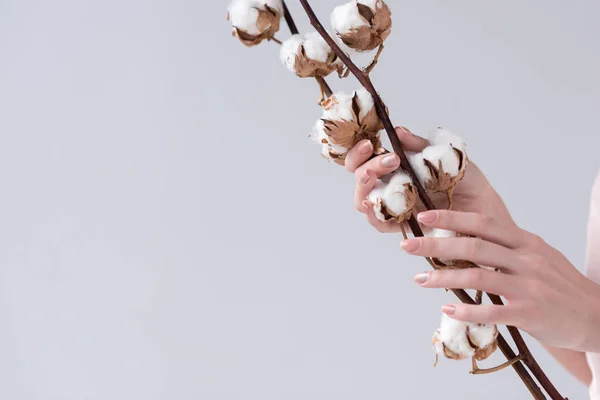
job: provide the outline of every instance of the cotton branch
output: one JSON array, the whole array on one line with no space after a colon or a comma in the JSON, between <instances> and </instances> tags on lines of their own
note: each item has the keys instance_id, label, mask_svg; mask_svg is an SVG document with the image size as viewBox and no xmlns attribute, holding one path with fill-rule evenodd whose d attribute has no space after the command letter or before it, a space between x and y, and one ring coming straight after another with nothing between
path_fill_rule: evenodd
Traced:
<instances>
[{"instance_id":1,"label":"cotton branch","mask_svg":"<svg viewBox=\"0 0 600 400\"><path fill-rule=\"evenodd\" d=\"M329 35L320 22L307 0L299 0L308 16L312 25L335 52L348 69L373 97L377 113L381 120L395 152L401 160L401 168L407 172L411 177L423 204L429 210L435 209L434 205L414 171L408 160L390 119L384 103L372 83L368 74L356 66L352 61ZM553 400L565 400L552 384L533 357L519 331L514 327L507 327L521 355L517 356L503 337L499 334L498 341L499 347L509 361L521 357L523 361L529 368L538 381ZM545 396L519 360L517 360L512 366L530 391L536 400L545 399ZM464 303L471 304L477 304L463 289L452 289L453 293ZM414 236L423 236L423 232L413 215L408 221ZM488 295L494 304L503 305L501 297L492 295ZM436 263L431 263L434 268Z\"/></svg>"}]
</instances>

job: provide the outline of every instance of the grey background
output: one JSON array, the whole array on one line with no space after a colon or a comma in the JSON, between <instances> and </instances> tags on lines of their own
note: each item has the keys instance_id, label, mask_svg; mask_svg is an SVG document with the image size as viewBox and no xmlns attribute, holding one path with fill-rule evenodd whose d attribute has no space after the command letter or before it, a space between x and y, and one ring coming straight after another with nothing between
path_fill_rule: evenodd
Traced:
<instances>
[{"instance_id":1,"label":"grey background","mask_svg":"<svg viewBox=\"0 0 600 400\"><path fill-rule=\"evenodd\" d=\"M352 206L353 177L341 168L324 162L306 136L318 115L316 84L294 78L278 61L278 47L269 43L249 50L230 37L224 2L177 0L34 1L0 0L0 393L0 398L13 400L138 399L263 399L527 399L528 393L511 370L477 378L468 374L469 362L442 361L436 370L429 340L438 323L440 305L454 299L442 291L424 291L411 282L414 274L428 268L424 261L401 255L398 235L382 236L370 228ZM596 112L600 103L599 1L447 1L392 1L395 27L374 79L391 111L393 121L421 133L441 123L467 138L470 156L483 168L523 227L542 235L583 269L588 196L598 165L599 130ZM587 391L566 374L539 345L530 340L533 351L561 391L572 399L585 399ZM335 1L315 1L318 13L326 20ZM309 27L296 1L290 5L302 30ZM355 80L333 81L333 87L355 89ZM502 361L498 354L486 366Z\"/></svg>"}]
</instances>

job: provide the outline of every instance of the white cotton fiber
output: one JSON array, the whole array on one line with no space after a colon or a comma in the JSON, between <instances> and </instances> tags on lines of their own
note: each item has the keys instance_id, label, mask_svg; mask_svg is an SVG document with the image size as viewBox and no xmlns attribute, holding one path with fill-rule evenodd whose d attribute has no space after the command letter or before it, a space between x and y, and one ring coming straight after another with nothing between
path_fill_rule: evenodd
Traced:
<instances>
[{"instance_id":1,"label":"white cotton fiber","mask_svg":"<svg viewBox=\"0 0 600 400\"><path fill-rule=\"evenodd\" d=\"M460 162L459 158L452 146L448 145L436 145L434 146L430 146L424 149L422 153L423 158L428 161L437 169L439 168L439 162L441 161L445 174L446 173L453 177L457 176L459 172Z\"/></svg>"},{"instance_id":2,"label":"white cotton fiber","mask_svg":"<svg viewBox=\"0 0 600 400\"><path fill-rule=\"evenodd\" d=\"M428 135L428 139L432 145L449 145L464 152L466 149L466 145L462 139L457 135L447 129L442 127L439 127L435 129L430 131Z\"/></svg>"},{"instance_id":3,"label":"white cotton fiber","mask_svg":"<svg viewBox=\"0 0 600 400\"><path fill-rule=\"evenodd\" d=\"M469 343L467 336L467 329L468 323L456 320L451 318L445 314L442 314L441 323L439 331L440 335L439 336L440 341L445 345L447 349L463 358L468 358L474 356L476 350Z\"/></svg>"},{"instance_id":4,"label":"white cotton fiber","mask_svg":"<svg viewBox=\"0 0 600 400\"><path fill-rule=\"evenodd\" d=\"M291 72L295 72L295 67L296 55L298 54L298 50L304 39L303 35L299 34L295 34L283 42L280 51L280 60Z\"/></svg>"},{"instance_id":5,"label":"white cotton fiber","mask_svg":"<svg viewBox=\"0 0 600 400\"><path fill-rule=\"evenodd\" d=\"M352 30L362 26L368 26L369 24L361 17L355 0L336 7L331 14L331 24L333 28L337 33L342 34L348 33Z\"/></svg>"},{"instance_id":6,"label":"white cotton fiber","mask_svg":"<svg viewBox=\"0 0 600 400\"><path fill-rule=\"evenodd\" d=\"M234 0L230 2L227 10L232 26L237 28L251 35L257 35L262 33L259 29L257 23L259 13L256 8L256 2L253 0Z\"/></svg>"},{"instance_id":7,"label":"white cotton fiber","mask_svg":"<svg viewBox=\"0 0 600 400\"><path fill-rule=\"evenodd\" d=\"M331 52L331 48L323 38L318 32L312 32L305 35L305 38L303 44L306 56L311 59L322 62L326 62Z\"/></svg>"}]
</instances>

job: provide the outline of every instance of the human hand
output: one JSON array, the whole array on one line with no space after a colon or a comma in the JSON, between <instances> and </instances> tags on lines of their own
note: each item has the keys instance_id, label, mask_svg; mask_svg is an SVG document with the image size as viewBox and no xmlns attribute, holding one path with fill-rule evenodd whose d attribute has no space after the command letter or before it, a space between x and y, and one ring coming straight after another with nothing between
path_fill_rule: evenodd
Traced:
<instances>
[{"instance_id":1,"label":"human hand","mask_svg":"<svg viewBox=\"0 0 600 400\"><path fill-rule=\"evenodd\" d=\"M373 152L373 146L369 140L363 140L355 145L348 153L345 162L346 169L355 174L356 180L355 197L354 201L356 209L365 214L369 223L381 232L401 232L401 226L395 222L382 222L375 217L372 205L367 199L378 178L393 172L398 169L400 162L399 157L393 153L378 156L371 159ZM452 198L454 210L481 213L494 216L497 220L503 220L514 224L509 213L500 197L491 186L481 171L474 163L470 161L464 177L457 185ZM398 127L396 133L406 151L419 152L430 144L427 140L413 134L406 128ZM448 203L446 193L430 193L431 198L437 208L448 208ZM416 212L425 210L421 203L417 202Z\"/></svg>"},{"instance_id":2,"label":"human hand","mask_svg":"<svg viewBox=\"0 0 600 400\"><path fill-rule=\"evenodd\" d=\"M455 319L477 323L511 325L523 330L548 345L581 351L600 352L600 287L582 274L557 250L546 243L540 238L506 221L478 213L438 210L425 212L418 215L419 222L429 227L450 230L477 237L436 238L424 237L405 240L401 247L411 255L449 259L468 260L479 264L498 268L500 272L479 268L432 271L415 276L415 281L425 288L440 288L473 289L504 296L506 305L480 305L450 304L442 307L443 312Z\"/></svg>"}]
</instances>

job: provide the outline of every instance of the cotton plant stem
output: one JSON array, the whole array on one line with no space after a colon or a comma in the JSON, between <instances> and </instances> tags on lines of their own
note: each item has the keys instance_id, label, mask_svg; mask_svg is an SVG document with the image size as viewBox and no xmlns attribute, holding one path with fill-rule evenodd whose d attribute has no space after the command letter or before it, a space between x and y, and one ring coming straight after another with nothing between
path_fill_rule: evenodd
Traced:
<instances>
[{"instance_id":1,"label":"cotton plant stem","mask_svg":"<svg viewBox=\"0 0 600 400\"><path fill-rule=\"evenodd\" d=\"M524 340L519 330L513 326L507 326L507 328L519 350L519 351L524 363L540 383L552 399L558 399L562 400L564 399L539 365L531 353ZM498 305L504 305L504 304L500 296L488 293L487 295L493 304Z\"/></svg>"},{"instance_id":2,"label":"cotton plant stem","mask_svg":"<svg viewBox=\"0 0 600 400\"><path fill-rule=\"evenodd\" d=\"M402 145L396 134L392 123L389 117L385 106L381 98L374 87L368 75L363 72L344 52L327 32L318 19L307 0L300 0L309 18L312 25L335 52L348 69L371 95L372 95L377 113L381 120L395 152L399 157L401 162L400 167L408 173L417 189L419 196L427 209L430 210L435 208L424 188L420 183L403 150Z\"/></svg>"},{"instance_id":3,"label":"cotton plant stem","mask_svg":"<svg viewBox=\"0 0 600 400\"><path fill-rule=\"evenodd\" d=\"M293 35L298 34L299 32L294 20L288 8L286 3L282 0L283 7L284 11L284 17L291 33Z\"/></svg>"},{"instance_id":4,"label":"cotton plant stem","mask_svg":"<svg viewBox=\"0 0 600 400\"><path fill-rule=\"evenodd\" d=\"M384 103L372 83L369 76L356 66L352 61L340 48L326 31L307 0L299 0L306 12L312 25L335 52L348 69L373 97L377 113L383 124L395 152L401 160L400 167L410 175L421 199L426 209L431 210L436 208L418 179L403 150L402 145L397 136L388 114ZM553 400L564 400L535 361L517 329L509 330L520 352L531 357L525 357L534 368L529 369ZM546 399L520 361L512 365L536 399ZM475 304L474 300L464 291L452 289L461 301ZM507 342L502 338L499 342L499 346L505 355L509 352L515 356L506 357L510 360L516 357ZM415 236L424 236L413 215L409 223ZM534 386L538 390L531 390Z\"/></svg>"}]
</instances>

